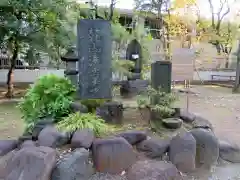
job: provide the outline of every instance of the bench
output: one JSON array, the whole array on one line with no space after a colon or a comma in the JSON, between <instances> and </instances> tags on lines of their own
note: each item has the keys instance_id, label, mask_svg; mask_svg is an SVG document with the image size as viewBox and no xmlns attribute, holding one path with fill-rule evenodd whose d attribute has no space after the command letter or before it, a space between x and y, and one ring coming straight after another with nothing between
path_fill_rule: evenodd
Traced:
<instances>
[{"instance_id":1,"label":"bench","mask_svg":"<svg viewBox=\"0 0 240 180\"><path fill-rule=\"evenodd\" d=\"M211 80L212 80L216 79L213 77L223 77L228 79L229 80L235 80L236 76L234 75L211 75ZM219 79L218 78L218 80L219 80Z\"/></svg>"}]
</instances>

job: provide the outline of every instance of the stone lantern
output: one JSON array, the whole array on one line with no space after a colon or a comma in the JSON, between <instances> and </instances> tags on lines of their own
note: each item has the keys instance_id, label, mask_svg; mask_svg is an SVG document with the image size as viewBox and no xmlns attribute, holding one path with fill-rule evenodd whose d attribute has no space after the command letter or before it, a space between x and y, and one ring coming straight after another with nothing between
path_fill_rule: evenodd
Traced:
<instances>
[{"instance_id":1,"label":"stone lantern","mask_svg":"<svg viewBox=\"0 0 240 180\"><path fill-rule=\"evenodd\" d=\"M72 47L70 48L69 48L66 54L62 57L61 58L62 61L66 62L66 70L64 72L65 76L70 79L73 84L77 87L78 85L78 71L77 66L78 58L76 50L76 47Z\"/></svg>"}]
</instances>

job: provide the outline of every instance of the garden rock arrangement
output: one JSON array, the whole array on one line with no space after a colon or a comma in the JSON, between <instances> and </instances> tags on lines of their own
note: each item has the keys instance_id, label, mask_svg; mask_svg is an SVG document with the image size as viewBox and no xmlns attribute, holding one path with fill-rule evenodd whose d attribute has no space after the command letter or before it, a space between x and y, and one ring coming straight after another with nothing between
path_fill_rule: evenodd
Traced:
<instances>
[{"instance_id":1,"label":"garden rock arrangement","mask_svg":"<svg viewBox=\"0 0 240 180\"><path fill-rule=\"evenodd\" d=\"M0 140L0 179L3 180L65 180L70 180L74 179L83 180L150 180L154 179L159 180L180 180L185 178L181 174L195 171L201 168L210 168L216 163L219 158L231 162L240 163L240 148L236 145L218 139L214 134L212 126L208 121L184 110L180 110L178 116L174 117L186 123L192 124L192 128L188 131L183 131L171 138L162 139L157 137L152 138L147 136L146 132L137 130L125 131L110 137L100 138L96 138L93 131L89 129L80 129L74 132L68 133L59 132L52 124L45 124L38 133L32 134L32 139L8 140Z\"/></svg>"}]
</instances>

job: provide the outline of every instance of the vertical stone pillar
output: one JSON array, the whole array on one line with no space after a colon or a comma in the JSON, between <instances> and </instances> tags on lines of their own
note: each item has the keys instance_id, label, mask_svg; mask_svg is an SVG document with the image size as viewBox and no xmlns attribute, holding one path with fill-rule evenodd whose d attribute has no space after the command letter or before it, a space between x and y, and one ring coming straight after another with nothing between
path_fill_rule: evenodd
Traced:
<instances>
[{"instance_id":1,"label":"vertical stone pillar","mask_svg":"<svg viewBox=\"0 0 240 180\"><path fill-rule=\"evenodd\" d=\"M79 97L82 99L112 99L112 46L111 27L111 23L109 21L97 19L98 20L82 19L78 23L77 49L79 62L78 64L79 76Z\"/></svg>"},{"instance_id":2,"label":"vertical stone pillar","mask_svg":"<svg viewBox=\"0 0 240 180\"><path fill-rule=\"evenodd\" d=\"M171 91L171 79L172 67L172 63L169 61L157 61L153 63L152 62L151 69L151 84L152 88L157 89L160 87L164 91L168 93L172 92Z\"/></svg>"}]
</instances>

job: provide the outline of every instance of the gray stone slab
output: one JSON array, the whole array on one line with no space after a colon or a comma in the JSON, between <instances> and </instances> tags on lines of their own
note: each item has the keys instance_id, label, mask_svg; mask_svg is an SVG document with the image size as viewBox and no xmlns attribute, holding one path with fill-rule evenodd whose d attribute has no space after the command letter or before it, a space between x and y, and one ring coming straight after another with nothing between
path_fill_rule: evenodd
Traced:
<instances>
[{"instance_id":1,"label":"gray stone slab","mask_svg":"<svg viewBox=\"0 0 240 180\"><path fill-rule=\"evenodd\" d=\"M111 35L111 26L109 21L101 20L95 20L81 19L78 24L78 45L77 50L78 48L79 66L79 94L81 99L107 99L111 98L111 81L112 73L111 66L112 50L111 52L112 45L111 40L112 42Z\"/></svg>"}]
</instances>

